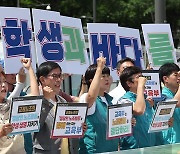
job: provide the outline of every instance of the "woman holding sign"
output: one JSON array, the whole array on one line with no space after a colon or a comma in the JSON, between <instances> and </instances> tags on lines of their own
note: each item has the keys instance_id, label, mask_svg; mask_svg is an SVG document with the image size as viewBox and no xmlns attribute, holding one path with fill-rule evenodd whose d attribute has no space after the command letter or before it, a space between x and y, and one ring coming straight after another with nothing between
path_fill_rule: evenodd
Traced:
<instances>
[{"instance_id":1,"label":"woman holding sign","mask_svg":"<svg viewBox=\"0 0 180 154\"><path fill-rule=\"evenodd\" d=\"M7 85L5 76L4 72L1 72L0 75L0 108L1 106L0 113L0 124L3 125L3 124L8 122L9 120L9 114L11 102L10 100L12 97L19 96L20 90L21 92L21 87L17 84L14 90L8 98L7 100L6 97L8 90L8 85ZM11 131L7 128L6 128L1 127L7 131L0 140L0 152L1 154L5 153L9 154L17 152L18 154L22 154L26 153L24 149L23 135L8 136L10 137L5 136ZM28 58L23 58L22 57L21 62L26 69L28 70L30 78L31 92L30 96L31 95L35 96L39 95L39 91L38 86L35 75L33 69L31 65L31 60ZM5 126L7 127L7 125Z\"/></svg>"},{"instance_id":2,"label":"woman holding sign","mask_svg":"<svg viewBox=\"0 0 180 154\"><path fill-rule=\"evenodd\" d=\"M88 103L88 115L86 120L87 126L87 131L86 131L83 139L80 139L80 149L79 154L110 152L119 150L118 149L118 139L107 140L106 137L107 115L107 107L108 105L112 105L112 97L105 92L109 89L110 83L110 72L109 68L105 66L106 60L107 59L103 57L99 57L97 60L97 66L96 64L90 65L86 71L85 76L85 80L89 88L88 93L84 93L80 98L79 102L84 103Z\"/></svg>"}]
</instances>

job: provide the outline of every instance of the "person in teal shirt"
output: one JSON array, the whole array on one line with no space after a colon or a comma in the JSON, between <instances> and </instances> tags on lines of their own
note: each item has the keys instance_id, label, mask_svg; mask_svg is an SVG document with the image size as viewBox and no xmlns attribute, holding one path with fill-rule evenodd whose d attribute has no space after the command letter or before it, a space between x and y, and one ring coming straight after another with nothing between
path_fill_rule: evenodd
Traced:
<instances>
[{"instance_id":1,"label":"person in teal shirt","mask_svg":"<svg viewBox=\"0 0 180 154\"><path fill-rule=\"evenodd\" d=\"M146 97L144 94L145 85L146 81L145 77L142 76L141 69L137 67L133 66L131 67L125 68L120 77L120 83L121 81L123 87L126 91L126 92L120 99L118 103L125 103L128 101L133 102L133 116L134 116L136 120L136 124L133 128L133 135L131 136L121 138L121 149L124 150L130 149L147 147L152 146L163 144L162 135L162 133L148 133L148 131L152 118L154 111L152 107L148 101L147 102Z\"/></svg>"},{"instance_id":2,"label":"person in teal shirt","mask_svg":"<svg viewBox=\"0 0 180 154\"><path fill-rule=\"evenodd\" d=\"M88 88L88 93L84 93L84 94L80 96L80 101L78 102L84 103L88 103L88 111L86 120L87 126L87 130L84 135L84 136L81 140L80 138L79 147L80 147L79 152L81 154L86 154L99 153L117 151L118 147L119 139L114 139L110 140L106 139L106 135L107 115L107 107L108 105L112 105L112 97L105 92L109 89L111 83L110 82L110 72L109 68L105 66L106 60L104 57L99 57L97 60L97 64L90 65L86 71L85 76L85 80L89 89Z\"/></svg>"},{"instance_id":3,"label":"person in teal shirt","mask_svg":"<svg viewBox=\"0 0 180 154\"><path fill-rule=\"evenodd\" d=\"M166 144L179 143L180 141L180 103L180 85L179 87L180 81L180 72L179 66L173 63L167 63L163 65L162 65L159 70L160 78L161 82L163 82L164 86L162 90L162 98L164 101L169 99L173 99L178 100L178 102L176 106L176 108L173 115L174 121L173 127L168 129L168 130L163 131L163 136L165 143Z\"/></svg>"}]
</instances>

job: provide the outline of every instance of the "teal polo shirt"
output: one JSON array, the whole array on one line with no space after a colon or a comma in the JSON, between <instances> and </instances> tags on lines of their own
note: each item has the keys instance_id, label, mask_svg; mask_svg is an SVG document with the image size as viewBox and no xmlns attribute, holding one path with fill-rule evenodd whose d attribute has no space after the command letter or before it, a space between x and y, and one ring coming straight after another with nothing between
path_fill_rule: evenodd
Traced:
<instances>
[{"instance_id":1,"label":"teal polo shirt","mask_svg":"<svg viewBox=\"0 0 180 154\"><path fill-rule=\"evenodd\" d=\"M117 151L118 149L118 147L119 139L117 139L107 140L106 137L107 117L107 105L106 103L102 101L101 97L98 96L96 100L96 105L94 114L87 116L86 120L87 128L87 129L82 140L81 138L79 143L80 149L79 153L82 154L90 154L97 153L108 152ZM106 99L108 103L108 105L112 105L112 97L106 93L105 96Z\"/></svg>"},{"instance_id":2,"label":"teal polo shirt","mask_svg":"<svg viewBox=\"0 0 180 154\"><path fill-rule=\"evenodd\" d=\"M150 105L148 101L145 101L146 105L146 107L145 111L143 115L135 116L134 116L136 120L136 124L133 128L133 134L134 135L121 138L121 149L124 150L130 149L147 147L152 146L163 144L162 133L148 133L149 128L151 123L154 112L153 108ZM128 91L120 99L120 100L123 104L123 99L127 99L135 103L137 95L135 93ZM159 138L158 139L158 140L155 139Z\"/></svg>"},{"instance_id":3,"label":"teal polo shirt","mask_svg":"<svg viewBox=\"0 0 180 154\"><path fill-rule=\"evenodd\" d=\"M164 130L163 132L163 136L165 143L165 144L180 143L180 108L175 108L175 110L173 116L174 120L173 125L174 126L168 129L169 130ZM163 100L173 99L175 95L176 94L172 92L169 88L165 87L163 87L162 92L162 97L166 98Z\"/></svg>"}]
</instances>

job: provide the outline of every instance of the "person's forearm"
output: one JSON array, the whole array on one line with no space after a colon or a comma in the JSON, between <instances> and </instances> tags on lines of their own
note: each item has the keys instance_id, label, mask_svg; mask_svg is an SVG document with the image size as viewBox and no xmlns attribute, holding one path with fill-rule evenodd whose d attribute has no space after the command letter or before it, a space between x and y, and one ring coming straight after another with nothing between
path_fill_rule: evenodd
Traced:
<instances>
[{"instance_id":1,"label":"person's forearm","mask_svg":"<svg viewBox=\"0 0 180 154\"><path fill-rule=\"evenodd\" d=\"M144 95L144 88L142 86L138 86L137 91L137 97L135 103L133 107L133 111L135 115L142 115L144 112L146 107Z\"/></svg>"},{"instance_id":2,"label":"person's forearm","mask_svg":"<svg viewBox=\"0 0 180 154\"><path fill-rule=\"evenodd\" d=\"M20 82L17 82L15 87L12 93L11 93L7 99L10 100L11 100L11 98L20 96L20 94L24 87L24 84Z\"/></svg>"},{"instance_id":3,"label":"person's forearm","mask_svg":"<svg viewBox=\"0 0 180 154\"><path fill-rule=\"evenodd\" d=\"M99 86L100 82L100 81L102 73L102 68L97 68L95 75L92 81L87 95L86 100L88 104L88 107L91 107L96 99L99 93L100 85Z\"/></svg>"},{"instance_id":4,"label":"person's forearm","mask_svg":"<svg viewBox=\"0 0 180 154\"><path fill-rule=\"evenodd\" d=\"M30 67L29 70L30 83L31 89L31 94L30 95L34 96L38 96L39 94L39 89L37 81L32 67Z\"/></svg>"}]
</instances>

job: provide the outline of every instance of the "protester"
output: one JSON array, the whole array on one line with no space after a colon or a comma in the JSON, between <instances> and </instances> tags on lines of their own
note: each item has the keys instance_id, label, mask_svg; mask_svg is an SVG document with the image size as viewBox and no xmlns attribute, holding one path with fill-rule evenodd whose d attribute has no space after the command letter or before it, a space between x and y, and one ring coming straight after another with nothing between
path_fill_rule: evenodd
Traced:
<instances>
[{"instance_id":1,"label":"protester","mask_svg":"<svg viewBox=\"0 0 180 154\"><path fill-rule=\"evenodd\" d=\"M172 128L170 128L167 130L163 131L163 137L165 141L165 144L179 143L180 141L180 107L180 85L179 87L180 81L180 71L179 66L173 63L167 63L163 65L162 65L159 70L160 78L161 82L163 82L164 86L162 90L162 96L163 100L167 100L173 99L178 100L178 102L176 106L177 107L174 112L173 116L174 120L174 124Z\"/></svg>"},{"instance_id":2,"label":"protester","mask_svg":"<svg viewBox=\"0 0 180 154\"><path fill-rule=\"evenodd\" d=\"M21 91L22 90L20 85L19 82L16 84L16 86L14 90L8 98L7 100L6 98L8 90L8 86L6 82L6 80L4 72L1 72L0 75L1 80L0 81L0 109L1 107L0 114L0 123L2 124L6 124L9 120L9 113L10 109L11 101L10 101L12 97L19 96L19 95ZM5 153L9 154L17 152L18 154L25 153L24 146L24 140L22 135L16 135L9 137L5 136L1 138L0 149L0 153ZM30 96L31 95L35 96L39 95L39 92L37 83L36 78L33 71L31 64L31 60L28 58L22 58L21 61L24 67L28 70L30 78L31 92Z\"/></svg>"},{"instance_id":3,"label":"protester","mask_svg":"<svg viewBox=\"0 0 180 154\"><path fill-rule=\"evenodd\" d=\"M26 79L26 75L23 67L22 67L17 75L15 74L5 74L6 81L8 85L8 89L7 98L11 93L11 91L12 93L16 84L16 81L19 81L19 83L18 83L20 87L19 86L19 90L21 87L21 91L19 96L23 96L27 95L24 91L23 93L24 84ZM31 133L28 133L24 134L24 146L26 147L24 147L27 154L32 154L33 150L32 139ZM0 63L4 69L4 60L1 60ZM16 96L18 96L17 94Z\"/></svg>"},{"instance_id":4,"label":"protester","mask_svg":"<svg viewBox=\"0 0 180 154\"><path fill-rule=\"evenodd\" d=\"M120 76L120 81L122 85L122 86L126 91L126 93L120 98L119 103L124 103L129 102L129 101L133 103L133 114L136 120L136 124L133 128L133 136L123 137L121 140L121 148L124 150L138 148L153 146L163 144L162 133L148 133L148 131L152 118L154 112L152 107L151 107L149 102L146 100L146 96L144 94L146 79L146 78L142 76L142 73L140 68L133 66L126 68L123 71Z\"/></svg>"},{"instance_id":5,"label":"protester","mask_svg":"<svg viewBox=\"0 0 180 154\"><path fill-rule=\"evenodd\" d=\"M68 148L71 154L77 153L78 149L78 148L71 138L69 141L69 146L68 143L64 144L68 146L69 147L63 147L62 145L62 141L68 140L64 139L63 140L59 138L57 139L53 139L50 137L51 135L54 118L55 114L56 104L59 103L65 103L66 101L65 99L60 96L59 97L60 88L62 80L62 69L57 63L49 61L41 64L37 70L37 78L42 88L42 93L44 97L42 105L42 109L40 119L40 128L39 132L35 133L34 132L33 141L33 147L34 153L56 154L63 153L61 149L67 148L64 150L68 151Z\"/></svg>"},{"instance_id":6,"label":"protester","mask_svg":"<svg viewBox=\"0 0 180 154\"><path fill-rule=\"evenodd\" d=\"M101 57L97 59L97 66L96 64L90 65L86 71L85 76L85 80L89 89L88 88L88 93L86 93L82 94L80 98L80 102L84 103L88 103L88 115L86 119L87 127L87 131L86 131L84 136L80 141L79 146L80 144L80 149L79 153L82 154L98 153L116 151L118 150L118 139L108 140L106 138L107 113L107 107L108 105L112 105L112 97L108 95L105 91L109 88L110 80L110 72L109 68L105 66L106 60L104 57Z\"/></svg>"},{"instance_id":7,"label":"protester","mask_svg":"<svg viewBox=\"0 0 180 154\"><path fill-rule=\"evenodd\" d=\"M120 81L119 80L118 86L111 91L110 90L109 95L113 97L112 103L115 104L117 104L117 102L125 93L126 92L122 86ZM118 61L116 69L117 69L117 74L119 78L121 74L124 69L131 66L134 66L135 64L133 60L131 58L127 57L128 58L123 59L119 61Z\"/></svg>"}]
</instances>

